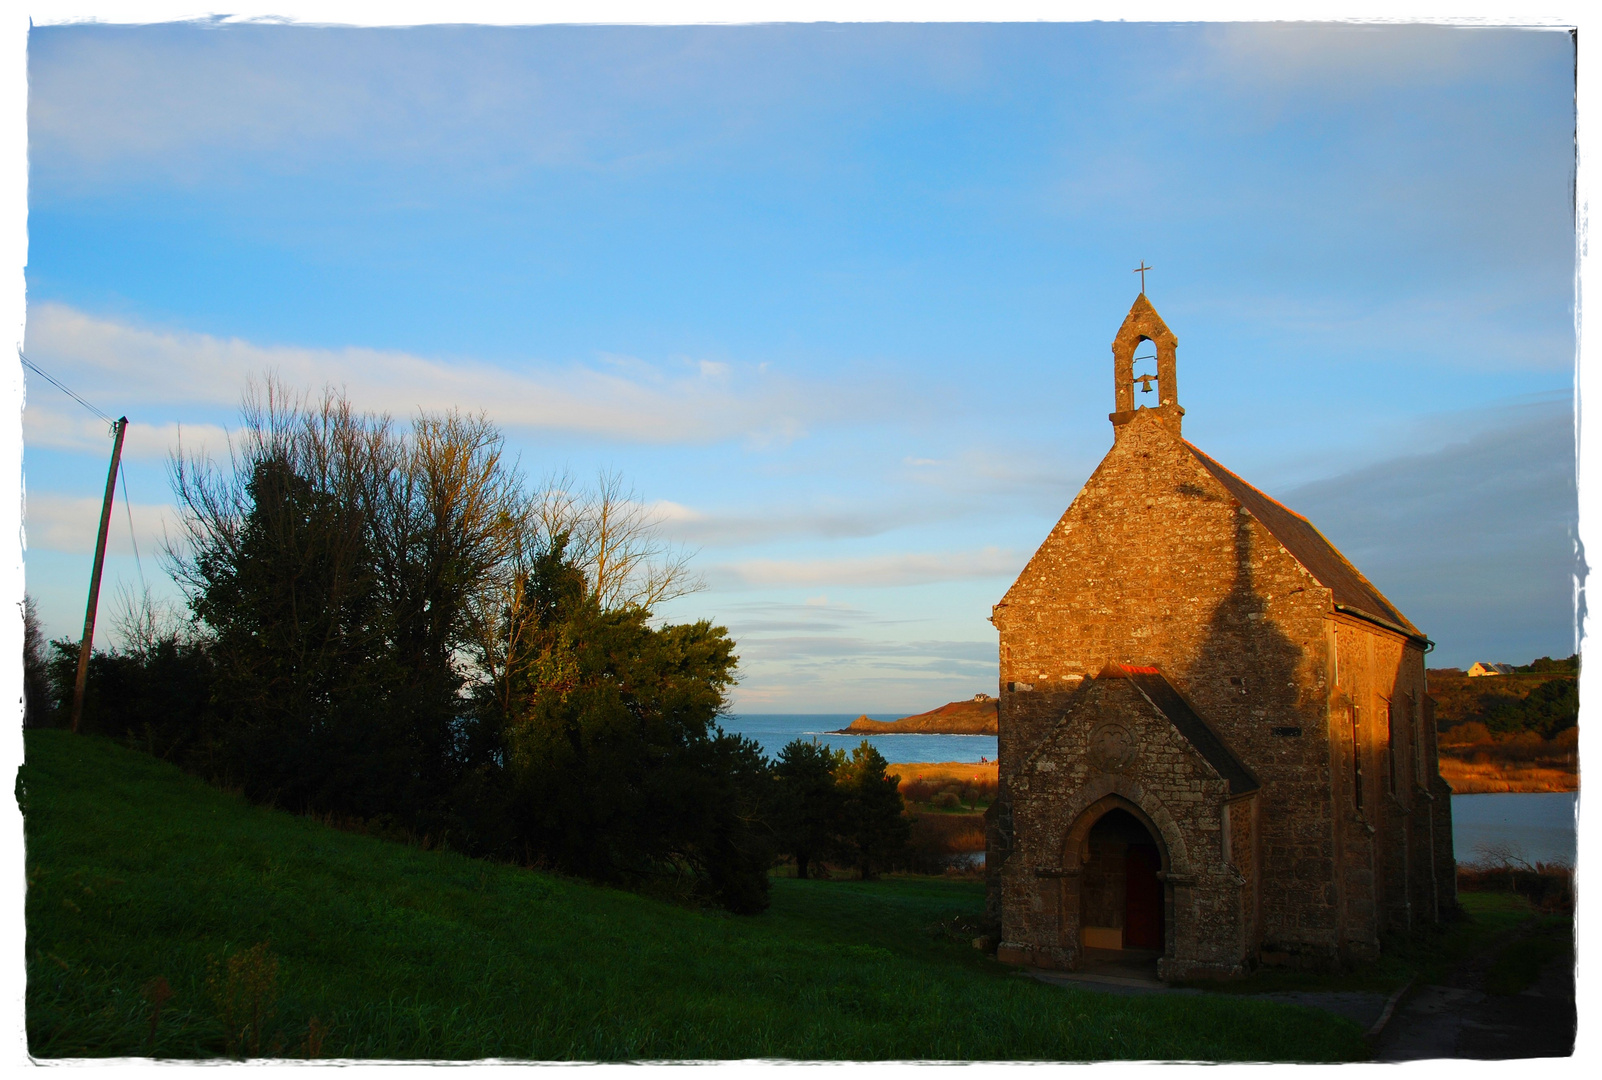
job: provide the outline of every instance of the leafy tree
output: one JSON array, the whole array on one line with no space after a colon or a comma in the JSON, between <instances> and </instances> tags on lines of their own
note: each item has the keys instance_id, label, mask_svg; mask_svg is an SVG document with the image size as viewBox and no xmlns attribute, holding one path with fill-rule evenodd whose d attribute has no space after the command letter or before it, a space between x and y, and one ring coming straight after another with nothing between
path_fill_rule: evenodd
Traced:
<instances>
[{"instance_id":1,"label":"leafy tree","mask_svg":"<svg viewBox=\"0 0 1602 1080\"><path fill-rule=\"evenodd\" d=\"M846 791L835 781L836 773L843 769L847 758L843 751L831 750L817 741L797 738L784 746L774 767L775 787L772 815L779 849L795 859L798 878L807 879L811 863L832 857L839 849L845 825Z\"/></svg>"},{"instance_id":2,"label":"leafy tree","mask_svg":"<svg viewBox=\"0 0 1602 1080\"><path fill-rule=\"evenodd\" d=\"M1529 664L1515 667L1515 672L1522 673L1563 673L1574 674L1578 672L1579 662L1578 654L1573 654L1569 658L1555 660L1549 657L1543 656L1533 661Z\"/></svg>"},{"instance_id":3,"label":"leafy tree","mask_svg":"<svg viewBox=\"0 0 1602 1080\"><path fill-rule=\"evenodd\" d=\"M173 482L185 513L186 545L169 553L195 617L206 631L216 666L215 697L220 716L215 770L241 783L253 797L398 822L417 830L465 829L463 784L485 798L493 762L462 744L470 704L462 693L476 676L461 661L476 632L482 594L492 586L514 548L527 509L517 478L503 466L500 437L486 420L452 413L420 416L402 433L384 417L357 415L343 398L330 392L313 405L271 384L247 397L242 438L226 472L200 461L178 461Z\"/></svg>"},{"instance_id":4,"label":"leafy tree","mask_svg":"<svg viewBox=\"0 0 1602 1080\"><path fill-rule=\"evenodd\" d=\"M51 723L55 705L55 696L49 673L45 642L38 616L36 603L31 596L25 596L23 608L24 623L23 662L24 684L24 727L42 727Z\"/></svg>"},{"instance_id":5,"label":"leafy tree","mask_svg":"<svg viewBox=\"0 0 1602 1080\"><path fill-rule=\"evenodd\" d=\"M903 850L910 835L910 824L904 815L904 805L899 789L900 776L886 775L887 762L865 738L838 771L836 778L845 795L843 840L845 848L864 880L871 879Z\"/></svg>"},{"instance_id":6,"label":"leafy tree","mask_svg":"<svg viewBox=\"0 0 1602 1080\"><path fill-rule=\"evenodd\" d=\"M244 486L242 511L235 518L217 522L182 570L193 612L210 631L217 666L216 701L223 715L218 766L255 798L346 813L392 814L415 802L418 794L409 782L420 763L407 759L405 733L389 720L399 668L385 652L391 629L381 604L364 501L351 489L363 480L342 467L357 465L347 459L329 470L317 469L301 445L261 446Z\"/></svg>"},{"instance_id":7,"label":"leafy tree","mask_svg":"<svg viewBox=\"0 0 1602 1080\"><path fill-rule=\"evenodd\" d=\"M562 868L601 880L642 881L684 865L698 872L719 901L737 911L766 907L766 868L771 857L757 818L767 782L766 764L753 743L724 734L716 726L737 661L725 629L703 622L652 628L644 608L604 610L560 538L536 562L522 592L530 609L517 640L524 655L514 655L503 737L525 844Z\"/></svg>"},{"instance_id":8,"label":"leafy tree","mask_svg":"<svg viewBox=\"0 0 1602 1080\"><path fill-rule=\"evenodd\" d=\"M273 383L247 397L243 430L226 467L179 459L173 483L184 512L184 540L168 556L187 597L208 677L211 713L191 761L258 798L426 832L468 852L542 861L601 880L644 883L674 874L733 911L764 908L772 839L762 819L772 782L757 746L716 727L737 660L726 631L707 622L655 627L650 605L693 587L683 555L658 543L639 501L608 476L593 497L548 488L531 496L504 459L501 437L483 417L421 415L403 430L383 416L360 415L332 391L313 404ZM101 696L152 696L129 681L159 661L160 648L99 660Z\"/></svg>"}]
</instances>

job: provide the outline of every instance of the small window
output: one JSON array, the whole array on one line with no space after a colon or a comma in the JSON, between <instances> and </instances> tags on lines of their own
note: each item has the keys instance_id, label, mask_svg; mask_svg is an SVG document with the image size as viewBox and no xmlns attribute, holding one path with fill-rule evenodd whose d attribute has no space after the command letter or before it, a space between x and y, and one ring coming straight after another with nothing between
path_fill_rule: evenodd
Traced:
<instances>
[{"instance_id":1,"label":"small window","mask_svg":"<svg viewBox=\"0 0 1602 1080\"><path fill-rule=\"evenodd\" d=\"M1416 782L1418 788L1428 790L1428 781L1425 759L1426 738L1423 720L1423 711L1420 705L1418 690L1409 693L1408 702L1411 725L1414 769Z\"/></svg>"},{"instance_id":2,"label":"small window","mask_svg":"<svg viewBox=\"0 0 1602 1080\"><path fill-rule=\"evenodd\" d=\"M1387 720L1387 791L1394 796L1398 793L1398 757L1397 702L1388 700L1386 704Z\"/></svg>"},{"instance_id":3,"label":"small window","mask_svg":"<svg viewBox=\"0 0 1602 1080\"><path fill-rule=\"evenodd\" d=\"M1350 711L1351 744L1354 787L1353 805L1360 814L1363 807L1363 778L1360 730L1360 708L1352 704Z\"/></svg>"}]
</instances>

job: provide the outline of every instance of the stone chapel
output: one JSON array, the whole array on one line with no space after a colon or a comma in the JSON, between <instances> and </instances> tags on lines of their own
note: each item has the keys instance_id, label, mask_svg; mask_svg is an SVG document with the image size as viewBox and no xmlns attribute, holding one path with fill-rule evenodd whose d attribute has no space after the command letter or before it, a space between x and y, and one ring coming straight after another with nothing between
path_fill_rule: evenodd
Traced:
<instances>
[{"instance_id":1,"label":"stone chapel","mask_svg":"<svg viewBox=\"0 0 1602 1080\"><path fill-rule=\"evenodd\" d=\"M1264 963L1333 969L1377 956L1383 935L1440 920L1456 903L1449 790L1438 774L1432 702L1426 694L1424 656L1432 643L1306 519L1247 483L1182 437L1174 336L1142 291L1112 342L1115 394L1112 447L992 613L1000 635L999 792L987 824L988 907L1001 929L1000 960L1069 970L1092 958L1152 959L1162 979L1239 976ZM1156 356L1135 358L1144 342Z\"/></svg>"}]
</instances>

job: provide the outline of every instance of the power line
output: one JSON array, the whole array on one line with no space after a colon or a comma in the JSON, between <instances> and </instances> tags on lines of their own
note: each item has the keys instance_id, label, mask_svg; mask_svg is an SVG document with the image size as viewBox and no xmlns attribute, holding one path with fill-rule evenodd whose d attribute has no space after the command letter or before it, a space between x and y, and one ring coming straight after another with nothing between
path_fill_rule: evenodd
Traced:
<instances>
[{"instance_id":1,"label":"power line","mask_svg":"<svg viewBox=\"0 0 1602 1080\"><path fill-rule=\"evenodd\" d=\"M119 460L118 469L124 496L124 505L130 533L130 538L143 590L148 594L148 585L145 578L131 514L131 504L128 494L125 471Z\"/></svg>"},{"instance_id":2,"label":"power line","mask_svg":"<svg viewBox=\"0 0 1602 1080\"><path fill-rule=\"evenodd\" d=\"M65 393L109 425L113 425L117 422L105 413L98 409L58 380L43 370L23 353L19 348L17 353L25 365Z\"/></svg>"},{"instance_id":3,"label":"power line","mask_svg":"<svg viewBox=\"0 0 1602 1080\"><path fill-rule=\"evenodd\" d=\"M19 347L18 352L19 357L25 365L112 427L114 433L117 422L40 367L24 354ZM148 590L132 518L125 471L119 459L117 463L117 471L123 491L125 512L128 524L131 542L142 587Z\"/></svg>"}]
</instances>

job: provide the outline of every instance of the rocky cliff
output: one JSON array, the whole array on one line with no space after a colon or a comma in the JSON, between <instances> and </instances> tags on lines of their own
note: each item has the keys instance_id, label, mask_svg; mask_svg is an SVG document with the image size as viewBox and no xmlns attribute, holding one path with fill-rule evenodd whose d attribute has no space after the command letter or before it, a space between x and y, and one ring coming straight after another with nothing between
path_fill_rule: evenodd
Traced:
<instances>
[{"instance_id":1,"label":"rocky cliff","mask_svg":"<svg viewBox=\"0 0 1602 1080\"><path fill-rule=\"evenodd\" d=\"M998 729L998 699L984 695L976 695L973 699L949 703L931 711L906 717L895 721L876 721L863 716L854 721L846 728L832 733L847 734L885 734L908 733L939 734L996 734Z\"/></svg>"}]
</instances>

